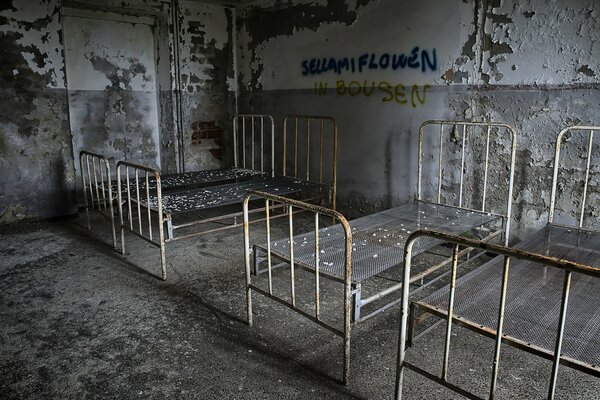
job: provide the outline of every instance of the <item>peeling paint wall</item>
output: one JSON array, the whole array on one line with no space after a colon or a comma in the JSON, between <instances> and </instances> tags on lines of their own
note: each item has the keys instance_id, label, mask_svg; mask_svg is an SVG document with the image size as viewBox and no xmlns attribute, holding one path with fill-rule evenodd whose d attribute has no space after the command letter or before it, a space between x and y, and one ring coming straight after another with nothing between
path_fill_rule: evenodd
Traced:
<instances>
[{"instance_id":1,"label":"peeling paint wall","mask_svg":"<svg viewBox=\"0 0 600 400\"><path fill-rule=\"evenodd\" d=\"M189 1L180 2L180 52L184 142L185 146L185 170L218 168L231 162L232 156L226 151L227 158L223 160L217 156L223 145L220 140L204 140L197 142L192 140L194 124L213 122L222 129L225 148L229 146L231 134L231 122L234 112L235 96L232 43L233 21L233 13L231 9L216 5Z\"/></svg>"},{"instance_id":2,"label":"peeling paint wall","mask_svg":"<svg viewBox=\"0 0 600 400\"><path fill-rule=\"evenodd\" d=\"M238 10L237 33L239 69L240 111L273 113L280 120L287 113L327 114L336 117L340 126L339 193L346 210L362 212L393 205L415 196L417 129L425 119L462 119L503 121L514 125L519 133L514 215L518 234L545 224L549 203L554 140L561 128L574 123L600 124L600 13L594 0L532 0L516 2L503 0L407 1L380 0L328 1L291 0L284 2L266 1L253 3ZM492 209L502 209L501 196L495 196L490 203ZM493 169L500 171L503 165L494 165Z\"/></svg>"},{"instance_id":3,"label":"peeling paint wall","mask_svg":"<svg viewBox=\"0 0 600 400\"><path fill-rule=\"evenodd\" d=\"M175 70L172 3L158 0L62 0L7 0L0 4L0 89L4 102L0 114L0 223L27 218L41 218L73 214L77 205L76 188L80 181L76 174L79 149L85 149L102 153L117 160L124 159L160 167L163 172L175 172L178 167L178 136L175 107ZM221 156L224 145L220 140L208 140L199 145L192 145L192 126L200 121L213 121L224 130L223 136L228 139L235 98L232 51L233 11L225 6L180 0L179 20L180 62L183 79L183 130L187 170L221 166L231 161ZM66 9L96 14L86 23L80 21L66 41L79 54L82 64L64 74L69 55L65 56L63 14ZM147 20L147 29L134 22L126 29L122 18ZM141 46L135 32L137 28L145 30L146 42ZM108 29L97 28L98 23Z\"/></svg>"},{"instance_id":4,"label":"peeling paint wall","mask_svg":"<svg viewBox=\"0 0 600 400\"><path fill-rule=\"evenodd\" d=\"M30 3L9 0L0 2L0 97L4 100L0 109L0 222L12 221L28 217L45 217L73 213L75 179L68 122L66 91L64 89L63 54L58 0Z\"/></svg>"}]
</instances>

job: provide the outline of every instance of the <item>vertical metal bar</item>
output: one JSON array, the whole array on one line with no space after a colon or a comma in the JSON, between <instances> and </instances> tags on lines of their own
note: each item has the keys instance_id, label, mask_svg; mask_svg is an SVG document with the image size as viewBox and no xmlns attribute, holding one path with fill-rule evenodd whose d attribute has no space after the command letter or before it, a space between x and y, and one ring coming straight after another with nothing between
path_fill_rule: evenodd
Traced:
<instances>
[{"instance_id":1,"label":"vertical metal bar","mask_svg":"<svg viewBox=\"0 0 600 400\"><path fill-rule=\"evenodd\" d=\"M141 206L139 188L139 171L136 167L135 170L135 177L136 191L137 205L138 221L139 233L141 234L143 233L142 228L142 227Z\"/></svg>"},{"instance_id":2,"label":"vertical metal bar","mask_svg":"<svg viewBox=\"0 0 600 400\"><path fill-rule=\"evenodd\" d=\"M333 133L334 137L333 144L333 173L332 184L333 188L332 199L332 206L333 210L336 210L337 186L337 159L338 137L338 129L335 120L332 121L333 127Z\"/></svg>"},{"instance_id":3,"label":"vertical metal bar","mask_svg":"<svg viewBox=\"0 0 600 400\"><path fill-rule=\"evenodd\" d=\"M247 320L250 327L253 323L252 318L251 279L250 260L249 230L248 204L249 202L250 196L246 195L244 199L243 206L243 219L244 241L244 258L245 262L246 282L246 289L247 311Z\"/></svg>"},{"instance_id":4,"label":"vertical metal bar","mask_svg":"<svg viewBox=\"0 0 600 400\"><path fill-rule=\"evenodd\" d=\"M309 181L310 179L310 137L311 131L310 133L311 127L311 117L307 118L307 141L306 168L306 180Z\"/></svg>"},{"instance_id":5,"label":"vertical metal bar","mask_svg":"<svg viewBox=\"0 0 600 400\"><path fill-rule=\"evenodd\" d=\"M234 163L234 167L237 168L239 167L238 160L238 145L239 147L238 138L238 118L240 118L236 115L233 119L233 131Z\"/></svg>"},{"instance_id":6,"label":"vertical metal bar","mask_svg":"<svg viewBox=\"0 0 600 400\"><path fill-rule=\"evenodd\" d=\"M130 178L129 175L129 168L130 167L126 166L126 177L127 193L128 213L129 222L130 228L133 232L133 221L132 217L131 198Z\"/></svg>"},{"instance_id":7,"label":"vertical metal bar","mask_svg":"<svg viewBox=\"0 0 600 400\"><path fill-rule=\"evenodd\" d=\"M495 396L497 385L497 379L499 366L500 354L503 331L503 325L504 321L508 279L510 262L510 257L506 256L504 258L504 264L501 289L501 296L498 315L494 357L492 369L492 374L489 398L491 400L495 398Z\"/></svg>"},{"instance_id":8,"label":"vertical metal bar","mask_svg":"<svg viewBox=\"0 0 600 400\"><path fill-rule=\"evenodd\" d=\"M113 198L111 177L110 164L108 160L105 160L106 165L107 177L107 181L109 200L109 209L111 224L113 246L116 250L117 246L116 238L115 219L113 205Z\"/></svg>"},{"instance_id":9,"label":"vertical metal bar","mask_svg":"<svg viewBox=\"0 0 600 400\"><path fill-rule=\"evenodd\" d=\"M405 350L407 335L408 319L410 311L409 308L409 287L412 258L412 249L416 239L413 239L408 241L405 247L404 252L403 282L401 300L401 316L399 340L396 373L395 398L397 400L401 400L402 396L403 377L405 365Z\"/></svg>"},{"instance_id":10,"label":"vertical metal bar","mask_svg":"<svg viewBox=\"0 0 600 400\"><path fill-rule=\"evenodd\" d=\"M125 231L124 226L123 207L122 194L122 190L121 183L122 185L121 174L121 169L122 165L117 164L116 176L117 182L117 190L118 208L120 225L121 237L121 252L124 256L125 252Z\"/></svg>"},{"instance_id":11,"label":"vertical metal bar","mask_svg":"<svg viewBox=\"0 0 600 400\"><path fill-rule=\"evenodd\" d=\"M564 329L566 321L566 316L568 305L568 300L571 282L572 272L568 271L565 271L565 275L562 295L561 310L559 318L557 335L554 354L553 364L548 394L548 399L553 400L555 396L555 392L562 348L562 344L564 333Z\"/></svg>"},{"instance_id":12,"label":"vertical metal bar","mask_svg":"<svg viewBox=\"0 0 600 400\"><path fill-rule=\"evenodd\" d=\"M593 140L594 136L594 131L590 130L588 149L586 167L583 192L581 207L581 210L579 224L579 228L583 227L584 216L587 198L587 193L589 176L592 153Z\"/></svg>"},{"instance_id":13,"label":"vertical metal bar","mask_svg":"<svg viewBox=\"0 0 600 400\"><path fill-rule=\"evenodd\" d=\"M149 181L148 174L149 176L148 171L145 171L145 175L146 195L147 209L148 225L149 237L151 241L153 238L152 228L151 221L150 199Z\"/></svg>"},{"instance_id":14,"label":"vertical metal bar","mask_svg":"<svg viewBox=\"0 0 600 400\"><path fill-rule=\"evenodd\" d=\"M320 162L319 167L319 183L323 183L323 145L324 125L324 119L321 119L320 124L320 135L319 158Z\"/></svg>"},{"instance_id":15,"label":"vertical metal bar","mask_svg":"<svg viewBox=\"0 0 600 400\"><path fill-rule=\"evenodd\" d=\"M446 329L446 333L444 354L441 377L445 382L447 379L447 375L449 355L452 324L454 302L456 281L458 258L459 246L455 245L453 250L452 261L452 269L450 287L449 295L447 316L448 320Z\"/></svg>"},{"instance_id":16,"label":"vertical metal bar","mask_svg":"<svg viewBox=\"0 0 600 400\"><path fill-rule=\"evenodd\" d=\"M283 136L283 167L282 165L283 171L283 176L288 176L286 175L287 167L287 126L288 118L287 115L284 119L284 124L283 131L284 129Z\"/></svg>"},{"instance_id":17,"label":"vertical metal bar","mask_svg":"<svg viewBox=\"0 0 600 400\"><path fill-rule=\"evenodd\" d=\"M459 203L459 207L462 207L463 192L464 178L464 170L465 158L466 136L466 125L463 125L462 140L461 164L460 177L460 184Z\"/></svg>"},{"instance_id":18,"label":"vertical metal bar","mask_svg":"<svg viewBox=\"0 0 600 400\"><path fill-rule=\"evenodd\" d=\"M260 127L261 137L261 153L260 157L261 161L261 172L264 172L264 116L261 116L260 119L261 129Z\"/></svg>"},{"instance_id":19,"label":"vertical metal bar","mask_svg":"<svg viewBox=\"0 0 600 400\"><path fill-rule=\"evenodd\" d=\"M251 116L251 144L251 169L254 170L255 168L255 117Z\"/></svg>"},{"instance_id":20,"label":"vertical metal bar","mask_svg":"<svg viewBox=\"0 0 600 400\"><path fill-rule=\"evenodd\" d=\"M96 196L95 201L98 205L98 210L100 210L100 199L98 185L97 171L96 164L96 159L95 156L92 160L93 171L94 183L95 192Z\"/></svg>"},{"instance_id":21,"label":"vertical metal bar","mask_svg":"<svg viewBox=\"0 0 600 400\"><path fill-rule=\"evenodd\" d=\"M271 123L271 176L274 177L275 175L275 137L274 139L275 131L274 121L271 116L267 117L270 119ZM284 153L285 151L285 143L284 145ZM285 137L284 135L284 139L285 141ZM285 159L284 162L285 164Z\"/></svg>"},{"instance_id":22,"label":"vertical metal bar","mask_svg":"<svg viewBox=\"0 0 600 400\"><path fill-rule=\"evenodd\" d=\"M89 160L90 156L86 156L86 160L88 179L90 195L91 207L94 208L94 201L93 190L91 174L90 165Z\"/></svg>"},{"instance_id":23,"label":"vertical metal bar","mask_svg":"<svg viewBox=\"0 0 600 400\"><path fill-rule=\"evenodd\" d=\"M156 172L154 172L156 182L157 202L158 221L159 235L160 252L161 262L161 276L162 280L166 280L166 262L165 245L164 222L162 203L162 198L161 179L160 175ZM149 208L149 199L147 205Z\"/></svg>"},{"instance_id":24,"label":"vertical metal bar","mask_svg":"<svg viewBox=\"0 0 600 400\"><path fill-rule=\"evenodd\" d=\"M320 317L320 291L319 272L320 268L319 241L319 213L316 212L315 215L315 317L318 321Z\"/></svg>"},{"instance_id":25,"label":"vertical metal bar","mask_svg":"<svg viewBox=\"0 0 600 400\"><path fill-rule=\"evenodd\" d=\"M83 158L88 156L84 154L80 154L80 169L82 188L84 196L84 200L86 215L86 219L88 230L91 230L91 227L89 215L89 205L88 201L86 183L84 167Z\"/></svg>"},{"instance_id":26,"label":"vertical metal bar","mask_svg":"<svg viewBox=\"0 0 600 400\"><path fill-rule=\"evenodd\" d=\"M438 170L438 186L437 203L441 203L442 180L443 160L443 127L444 127L443 123L440 124L439 147L439 155L438 157L439 161Z\"/></svg>"},{"instance_id":27,"label":"vertical metal bar","mask_svg":"<svg viewBox=\"0 0 600 400\"><path fill-rule=\"evenodd\" d=\"M298 122L299 118L297 116L295 119L295 132L294 159L294 177L297 178L298 176Z\"/></svg>"},{"instance_id":28,"label":"vertical metal bar","mask_svg":"<svg viewBox=\"0 0 600 400\"><path fill-rule=\"evenodd\" d=\"M267 199L265 199L265 211L266 229L267 251L267 256L268 276L269 292L272 296L273 291L272 288L272 269L271 246L270 222L270 201Z\"/></svg>"},{"instance_id":29,"label":"vertical metal bar","mask_svg":"<svg viewBox=\"0 0 600 400\"><path fill-rule=\"evenodd\" d=\"M489 151L490 141L491 125L487 125L486 147L485 159L484 172L483 192L482 205L482 212L485 212L486 199L487 191L488 167L489 163Z\"/></svg>"},{"instance_id":30,"label":"vertical metal bar","mask_svg":"<svg viewBox=\"0 0 600 400\"><path fill-rule=\"evenodd\" d=\"M352 234L351 227L345 219L338 219L344 228L345 234L345 277L344 312L344 358L343 381L345 385L349 385L350 375L350 355L351 345L350 341L351 337L352 308ZM334 131L338 131L335 127ZM335 217L333 222L335 223Z\"/></svg>"},{"instance_id":31,"label":"vertical metal bar","mask_svg":"<svg viewBox=\"0 0 600 400\"><path fill-rule=\"evenodd\" d=\"M103 210L106 212L108 208L107 203L106 191L104 175L105 167L107 165L100 165L104 162L102 161L104 160L98 159L99 168L101 185Z\"/></svg>"},{"instance_id":32,"label":"vertical metal bar","mask_svg":"<svg viewBox=\"0 0 600 400\"><path fill-rule=\"evenodd\" d=\"M424 125L422 124L419 128L418 150L417 183L417 199L422 200L422 173L423 151L423 135Z\"/></svg>"},{"instance_id":33,"label":"vertical metal bar","mask_svg":"<svg viewBox=\"0 0 600 400\"><path fill-rule=\"evenodd\" d=\"M290 243L290 263L291 285L291 301L293 306L295 306L295 273L294 252L293 229L293 212L292 207L290 204L288 207L289 235Z\"/></svg>"},{"instance_id":34,"label":"vertical metal bar","mask_svg":"<svg viewBox=\"0 0 600 400\"><path fill-rule=\"evenodd\" d=\"M245 124L245 120L246 120L245 116L242 116L242 162L243 164L242 168L246 168L246 156L245 137L246 131Z\"/></svg>"}]
</instances>

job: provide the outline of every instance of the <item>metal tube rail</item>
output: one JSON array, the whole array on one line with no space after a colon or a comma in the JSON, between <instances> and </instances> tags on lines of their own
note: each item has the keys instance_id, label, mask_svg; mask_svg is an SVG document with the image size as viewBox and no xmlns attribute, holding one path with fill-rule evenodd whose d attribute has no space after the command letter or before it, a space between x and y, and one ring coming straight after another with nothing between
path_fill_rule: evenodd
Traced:
<instances>
[{"instance_id":1,"label":"metal tube rail","mask_svg":"<svg viewBox=\"0 0 600 400\"><path fill-rule=\"evenodd\" d=\"M483 138L485 145L484 175L481 202L481 209L477 211L485 212L489 180L490 135L492 127L504 129L506 133L510 136L511 142L510 154L511 158L508 176L508 185L505 215L506 219L504 244L508 244L510 232L512 209L512 202L514 182L514 173L516 158L516 148L517 134L515 129L510 125L504 123L459 121L449 120L429 120L422 123L419 128L418 151L417 186L417 200L423 200L422 180L423 176L423 140L425 133L425 127L432 125L439 125L439 144L437 174L437 203L442 205L442 178L443 172L444 126L462 127L461 138L460 176L459 180L458 207L463 208L463 197L465 177L465 154L469 127L478 127L485 128L485 134Z\"/></svg>"},{"instance_id":2,"label":"metal tube rail","mask_svg":"<svg viewBox=\"0 0 600 400\"><path fill-rule=\"evenodd\" d=\"M548 222L553 223L555 215L558 180L558 176L560 164L560 159L563 140L566 141L567 134L571 134L576 131L589 131L588 136L588 143L586 155L586 160L585 177L583 181L583 188L581 205L579 219L578 218L579 228L583 228L588 190L588 185L590 174L593 142L594 140L594 131L600 131L600 126L575 125L565 128L559 133L556 141L553 171L553 179Z\"/></svg>"},{"instance_id":3,"label":"metal tube rail","mask_svg":"<svg viewBox=\"0 0 600 400\"><path fill-rule=\"evenodd\" d=\"M86 222L89 231L91 227L89 212L90 208L96 210L102 215L110 220L112 233L112 244L115 249L117 248L116 233L114 210L114 196L112 192L111 169L109 160L102 155L86 151L81 151L79 156L81 180L86 214ZM98 181L98 173L100 176L100 181ZM92 165L90 168L90 160Z\"/></svg>"},{"instance_id":4,"label":"metal tube rail","mask_svg":"<svg viewBox=\"0 0 600 400\"><path fill-rule=\"evenodd\" d=\"M331 123L331 131L333 151L332 157L331 196L331 204L333 209L336 210L337 182L337 159L338 137L338 129L336 120L332 117L328 116L308 115L286 115L283 124L283 164L282 168L283 176L289 176L295 178L311 180L311 173L310 168L311 164L310 155L311 135L318 130L319 144L319 170L317 175L319 183L323 183L323 156L324 126L325 122ZM300 176L298 162L299 158L299 154L298 136L300 132L300 121L305 121L306 130L305 135L307 140L305 161L306 165L305 175ZM293 171L288 173L287 159L288 147L288 125L293 124L294 141L293 154ZM311 125L313 121L318 123L319 129L311 129ZM312 164L317 165L314 161Z\"/></svg>"},{"instance_id":5,"label":"metal tube rail","mask_svg":"<svg viewBox=\"0 0 600 400\"><path fill-rule=\"evenodd\" d=\"M269 167L271 176L275 177L275 153L274 149L275 131L274 121L272 115L262 114L238 114L233 117L232 123L233 127L233 131L234 167L248 168L255 170L256 157L255 156L255 148L258 143L260 147L259 157L260 161L259 172L267 172L264 162L265 158L265 135L269 133L265 131L266 127L270 127L270 163ZM246 137L249 131L250 139L250 160L247 166L246 157L247 150L246 147ZM260 125L258 135L260 139L255 141L256 137L255 129L257 124ZM241 156L238 148L240 145L239 141L241 136ZM248 130L245 122L249 121L250 127ZM241 121L241 130L240 127L240 119Z\"/></svg>"},{"instance_id":6,"label":"metal tube rail","mask_svg":"<svg viewBox=\"0 0 600 400\"><path fill-rule=\"evenodd\" d=\"M587 265L546 255L538 254L504 246L429 230L415 232L409 236L404 249L404 263L403 282L410 282L410 275L413 245L419 238L426 237L435 239L458 246L473 247L505 257L503 272L503 283L498 315L499 326L494 336L496 340L494 355L492 379L490 386L489 398L493 399L495 395L497 371L499 362L500 348L502 340L502 324L505 312L504 302L505 303L507 287L505 283L508 273L508 268L511 258L519 259L565 270L565 278L562 295L562 303L555 350L553 356L553 366L551 379L549 387L548 398L553 400L559 365L562 359L560 352L563 336L566 317L571 274L575 272L596 278L600 278L600 269ZM404 368L409 368L459 393L464 394L462 389L457 390L457 387L446 380L446 367L440 377L424 373L419 367L407 362L405 358L409 308L409 285L405 285L402 289L402 298L400 332L398 351L395 398L400 400L402 396L403 376ZM448 331L454 319L450 313L443 317L448 319ZM455 252L453 267L453 276L458 266L456 262L457 256ZM453 305L452 296L453 292L451 291L448 306L450 310ZM450 340L447 335L445 344L447 349ZM468 394L469 398L479 398L473 394ZM447 364L447 350L443 363Z\"/></svg>"},{"instance_id":7,"label":"metal tube rail","mask_svg":"<svg viewBox=\"0 0 600 400\"><path fill-rule=\"evenodd\" d=\"M161 273L160 278L166 281L166 266L165 241L164 223L168 221L163 212L162 201L161 178L158 170L140 165L123 161L119 161L116 168L117 176L117 189L119 217L121 232L121 253L125 255L125 229L144 239L158 246L160 250L161 266ZM149 187L146 185L145 193L147 197L142 197L139 193L145 194L140 189L140 182L139 175L141 171L144 174L146 183L148 180L148 176L153 174L156 184L155 194L156 192L155 205L151 200ZM152 227L152 211L156 212L157 216L158 231L158 244L153 240ZM123 168L127 187L126 194L126 201L123 201L122 178ZM134 214L132 215L132 203L136 203L138 226L133 225ZM144 231L142 221L143 217L142 208L146 208L147 228L147 232ZM129 220L129 224L125 224L123 207L127 205L127 213ZM131 185L135 185L135 197L132 197ZM130 178L130 168L136 178L132 181Z\"/></svg>"},{"instance_id":8,"label":"metal tube rail","mask_svg":"<svg viewBox=\"0 0 600 400\"><path fill-rule=\"evenodd\" d=\"M245 195L243 204L244 220L243 224L244 230L244 255L246 278L247 320L250 327L253 323L252 308L252 290L253 290L286 305L293 310L335 333L342 333L344 354L343 369L343 381L346 386L349 382L350 362L350 342L352 299L352 266L351 262L352 250L352 230L346 218L337 211L308 203L258 191L250 191ZM318 233L318 214L324 215L338 221L344 229L345 239L345 252L344 261L345 265L344 284L344 323L343 332L323 321L320 317L319 272L317 267L315 282L316 293L315 298L315 309L314 316L308 314L296 306L294 290L295 286L293 245L290 247L290 266L291 276L290 280L291 296L291 302L274 296L271 289L272 280L272 262L268 261L269 290L267 291L253 285L250 258L251 247L250 241L249 202L251 198L263 198L267 204L279 203L288 207L289 225L289 241L293 244L293 209L300 209L315 214L315 233L316 237L315 260L319 260ZM269 220L267 218L267 247L270 248ZM269 206L264 209L269 210Z\"/></svg>"}]
</instances>

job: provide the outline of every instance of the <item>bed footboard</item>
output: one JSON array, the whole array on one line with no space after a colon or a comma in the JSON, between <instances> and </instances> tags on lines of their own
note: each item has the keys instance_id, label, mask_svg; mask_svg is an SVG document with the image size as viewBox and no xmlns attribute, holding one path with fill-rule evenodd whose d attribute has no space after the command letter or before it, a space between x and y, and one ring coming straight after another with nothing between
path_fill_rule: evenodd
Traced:
<instances>
[{"instance_id":1,"label":"bed footboard","mask_svg":"<svg viewBox=\"0 0 600 400\"><path fill-rule=\"evenodd\" d=\"M112 186L110 161L102 155L86 151L81 151L79 159L82 188L84 199L84 203L86 214L86 221L88 229L91 230L89 210L91 209L95 210L105 217L109 219L111 223L113 248L117 248L115 223L114 214L114 195Z\"/></svg>"},{"instance_id":2,"label":"bed footboard","mask_svg":"<svg viewBox=\"0 0 600 400\"><path fill-rule=\"evenodd\" d=\"M572 277L573 273L581 274L595 279L600 278L600 269L568 260L475 240L433 231L417 231L410 236L403 251L405 256L403 278L404 283L410 281L411 273L412 250L415 242L424 237L437 239L454 246L451 278L447 298L447 308L443 310L416 302L411 303L425 309L446 321L445 342L440 375L433 374L406 360L406 344L410 334L409 285L405 285L402 289L401 321L398 354L395 398L398 400L402 398L404 372L407 368L464 396L473 399L484 399L448 381L449 356L453 325L457 324L486 336L493 338L495 342L489 393L485 398L495 398L500 357L501 345L505 343L551 360L552 368L548 391L548 399L553 399L555 394L559 365L566 365L600 376L600 370L592 366L582 366L581 362L569 358L561 353L567 317ZM560 270L564 274L554 347L552 351L535 346L528 342L505 334L505 324L507 293L510 289L509 272L512 262L523 261L538 264L529 266L530 268L547 267ZM495 330L455 315L455 293L459 246L475 248L504 257L502 261L502 267L498 309Z\"/></svg>"},{"instance_id":3,"label":"bed footboard","mask_svg":"<svg viewBox=\"0 0 600 400\"><path fill-rule=\"evenodd\" d=\"M162 204L161 179L160 174L157 170L144 166L123 161L118 161L117 166L117 188L119 219L121 232L121 252L125 255L125 230L153 245L160 248L161 268L161 279L166 281L166 265L164 224L169 221L169 215L164 214ZM149 179L152 175L156 183L154 188L150 189ZM159 231L156 237L154 229Z\"/></svg>"},{"instance_id":4,"label":"bed footboard","mask_svg":"<svg viewBox=\"0 0 600 400\"><path fill-rule=\"evenodd\" d=\"M244 253L246 280L247 320L249 325L253 324L252 309L252 291L259 293L286 306L314 322L343 338L344 361L343 366L343 383L348 385L349 379L350 357L350 338L353 289L352 280L352 266L351 262L352 250L352 233L350 225L344 216L339 212L316 205L261 192L255 191L249 191L245 196L243 205L244 221ZM342 282L344 286L344 315L343 330L331 325L321 319L320 310L320 277L332 278L320 272L319 227L320 215L330 218L340 223L343 228L345 241L344 262L344 277ZM307 312L297 306L296 301L296 290L295 269L302 266L294 261L294 224L293 217L296 211L311 212L314 216L315 245L314 250L315 263L314 274L315 295L314 302L314 313ZM290 283L289 300L275 295L273 291L273 268L271 250L271 220L270 211L277 207L283 207L287 210L289 238L291 244L289 253ZM264 289L253 284L252 279L251 254L250 233L249 204L250 200L264 200L267 268L268 280L268 289ZM256 257L256 247L253 253Z\"/></svg>"}]
</instances>

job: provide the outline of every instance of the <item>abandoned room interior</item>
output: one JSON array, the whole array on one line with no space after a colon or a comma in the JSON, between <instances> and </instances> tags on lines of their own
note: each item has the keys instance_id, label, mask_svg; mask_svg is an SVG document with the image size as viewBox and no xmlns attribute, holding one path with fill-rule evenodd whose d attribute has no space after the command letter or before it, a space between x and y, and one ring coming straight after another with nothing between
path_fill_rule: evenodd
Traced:
<instances>
[{"instance_id":1,"label":"abandoned room interior","mask_svg":"<svg viewBox=\"0 0 600 400\"><path fill-rule=\"evenodd\" d=\"M600 399L600 3L595 0L124 0L0 0L0 399L58 398L338 399Z\"/></svg>"}]
</instances>

